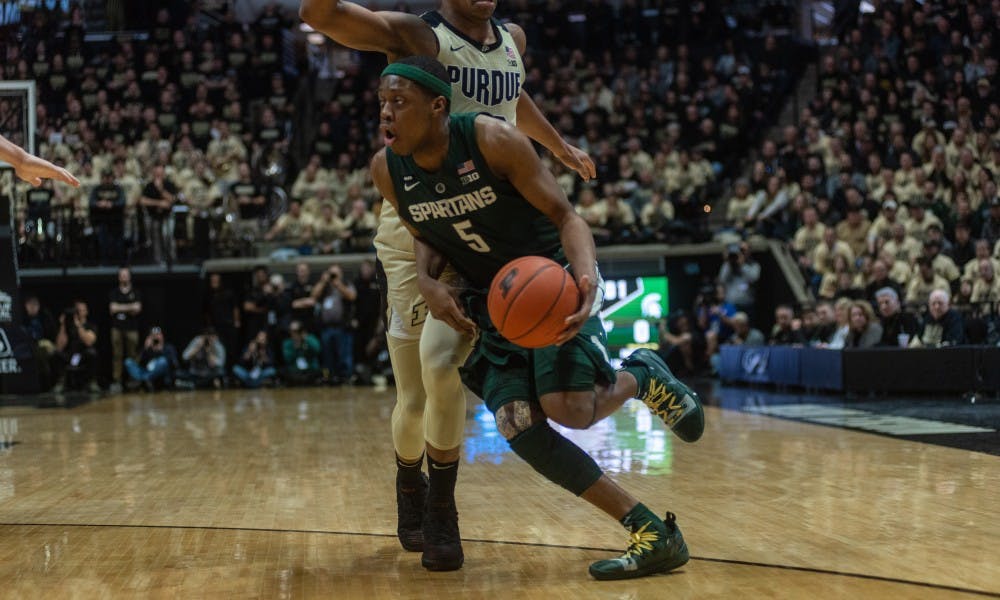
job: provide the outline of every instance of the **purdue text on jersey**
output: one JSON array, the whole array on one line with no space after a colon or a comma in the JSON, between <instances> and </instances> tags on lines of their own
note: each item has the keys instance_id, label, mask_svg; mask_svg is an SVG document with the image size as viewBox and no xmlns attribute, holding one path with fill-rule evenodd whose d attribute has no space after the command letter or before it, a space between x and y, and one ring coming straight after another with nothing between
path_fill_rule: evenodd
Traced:
<instances>
[{"instance_id":1,"label":"purdue text on jersey","mask_svg":"<svg viewBox=\"0 0 1000 600\"><path fill-rule=\"evenodd\" d=\"M512 101L518 97L521 85L521 73L490 69L449 65L448 71L451 82L458 85L463 96L477 103L487 106L493 106Z\"/></svg>"}]
</instances>

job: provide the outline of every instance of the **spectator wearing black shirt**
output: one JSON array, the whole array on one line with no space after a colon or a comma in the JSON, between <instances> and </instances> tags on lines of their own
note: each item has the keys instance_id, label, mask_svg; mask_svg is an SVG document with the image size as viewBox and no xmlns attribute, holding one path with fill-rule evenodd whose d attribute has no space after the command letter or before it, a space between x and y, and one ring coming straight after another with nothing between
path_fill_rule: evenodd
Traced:
<instances>
[{"instance_id":1,"label":"spectator wearing black shirt","mask_svg":"<svg viewBox=\"0 0 1000 600\"><path fill-rule=\"evenodd\" d=\"M865 289L865 299L875 305L879 305L877 298L877 293L886 288L896 291L897 300L902 291L898 283L889 276L890 268L884 261L877 259L872 264L872 269L871 278Z\"/></svg>"},{"instance_id":2,"label":"spectator wearing black shirt","mask_svg":"<svg viewBox=\"0 0 1000 600\"><path fill-rule=\"evenodd\" d=\"M97 362L98 358L96 348L97 339L96 326L88 320L89 311L85 302L78 300L59 317L59 328L56 338L56 347L62 358L61 365L65 370L59 377L53 391L60 393L67 388L72 390L85 389L92 393L99 393L100 389L96 381Z\"/></svg>"},{"instance_id":3,"label":"spectator wearing black shirt","mask_svg":"<svg viewBox=\"0 0 1000 600\"><path fill-rule=\"evenodd\" d=\"M266 199L260 186L253 179L249 163L244 162L239 164L239 179L230 186L230 193L236 203L240 218L246 221L258 220L264 217L266 213Z\"/></svg>"},{"instance_id":4,"label":"spectator wearing black shirt","mask_svg":"<svg viewBox=\"0 0 1000 600\"><path fill-rule=\"evenodd\" d=\"M40 221L43 226L43 231L39 233L44 233L44 227L48 225L52 218L52 201L55 194L50 184L44 182L42 186L30 189L26 192L27 216L32 225Z\"/></svg>"},{"instance_id":5,"label":"spectator wearing black shirt","mask_svg":"<svg viewBox=\"0 0 1000 600\"><path fill-rule=\"evenodd\" d=\"M898 292L895 288L885 287L876 291L875 295L882 325L882 334L881 339L877 345L884 347L907 347L911 340L915 339L919 328L919 323L916 316L902 309Z\"/></svg>"},{"instance_id":6,"label":"spectator wearing black shirt","mask_svg":"<svg viewBox=\"0 0 1000 600\"><path fill-rule=\"evenodd\" d=\"M92 190L89 201L90 219L97 235L99 255L102 260L121 260L124 256L124 231L126 198L123 188L115 181L113 172L106 168L101 174L101 183Z\"/></svg>"},{"instance_id":7,"label":"spectator wearing black shirt","mask_svg":"<svg viewBox=\"0 0 1000 600\"><path fill-rule=\"evenodd\" d=\"M838 327L833 304L829 301L822 301L816 305L816 322L807 339L807 342L812 345L825 345L831 338Z\"/></svg>"},{"instance_id":8,"label":"spectator wearing black shirt","mask_svg":"<svg viewBox=\"0 0 1000 600\"><path fill-rule=\"evenodd\" d=\"M279 3L275 2L266 4L253 25L253 29L263 35L281 36L283 30L287 25L287 21L280 11Z\"/></svg>"},{"instance_id":9,"label":"spectator wearing black shirt","mask_svg":"<svg viewBox=\"0 0 1000 600\"><path fill-rule=\"evenodd\" d=\"M965 343L964 322L961 314L956 310L950 307L950 294L942 289L931 292L928 302L928 310L925 315L915 338L911 343L911 347L938 347L960 345Z\"/></svg>"},{"instance_id":10,"label":"spectator wearing black shirt","mask_svg":"<svg viewBox=\"0 0 1000 600\"><path fill-rule=\"evenodd\" d=\"M153 169L151 180L144 188L139 202L146 212L146 223L147 241L151 246L152 260L157 263L162 262L166 259L172 262L176 259L176 249L174 243L174 220L172 216L172 208L178 200L178 189L174 183L166 177L165 170L163 164L157 164Z\"/></svg>"},{"instance_id":11,"label":"spectator wearing black shirt","mask_svg":"<svg viewBox=\"0 0 1000 600\"><path fill-rule=\"evenodd\" d=\"M954 235L954 241L948 254L959 268L963 267L976 256L975 242L972 238L970 225L966 221L961 221L955 224Z\"/></svg>"},{"instance_id":12,"label":"spectator wearing black shirt","mask_svg":"<svg viewBox=\"0 0 1000 600\"><path fill-rule=\"evenodd\" d=\"M311 281L311 271L308 263L303 263L296 264L296 277L288 291L291 301L291 318L300 322L307 331L316 333L315 313L316 301L312 296L314 287Z\"/></svg>"},{"instance_id":13,"label":"spectator wearing black shirt","mask_svg":"<svg viewBox=\"0 0 1000 600\"><path fill-rule=\"evenodd\" d=\"M223 286L221 275L217 273L210 273L208 290L205 297L205 305L204 310L206 321L213 326L226 351L228 358L236 355L239 339L238 332L241 324L240 313L236 298L231 290Z\"/></svg>"},{"instance_id":14,"label":"spectator wearing black shirt","mask_svg":"<svg viewBox=\"0 0 1000 600\"><path fill-rule=\"evenodd\" d=\"M281 351L281 345L287 335L292 318L292 301L284 278L281 274L273 273L270 278L266 291L267 321L268 332L272 342L272 349L276 354Z\"/></svg>"},{"instance_id":15,"label":"spectator wearing black shirt","mask_svg":"<svg viewBox=\"0 0 1000 600\"><path fill-rule=\"evenodd\" d=\"M266 267L258 266L253 269L251 285L245 296L242 306L244 332L247 343L258 331L265 330L268 326L269 302L270 285L269 280L270 275Z\"/></svg>"},{"instance_id":16,"label":"spectator wearing black shirt","mask_svg":"<svg viewBox=\"0 0 1000 600\"><path fill-rule=\"evenodd\" d=\"M355 371L362 378L367 380L374 366L377 355L378 343L374 343L380 336L376 336L376 331L379 325L382 314L379 290L375 275L375 267L371 260L366 259L359 265L359 273L354 282L356 297L354 301L354 319L356 323L354 334L354 355Z\"/></svg>"},{"instance_id":17,"label":"spectator wearing black shirt","mask_svg":"<svg viewBox=\"0 0 1000 600\"><path fill-rule=\"evenodd\" d=\"M982 230L981 237L987 240L991 248L995 246L1000 239L1000 196L996 196L988 200L988 217L983 225Z\"/></svg>"},{"instance_id":18,"label":"spectator wearing black shirt","mask_svg":"<svg viewBox=\"0 0 1000 600\"><path fill-rule=\"evenodd\" d=\"M801 331L793 328L794 312L790 306L786 305L780 305L775 310L775 323L769 341L769 345L801 345L805 344L805 339Z\"/></svg>"},{"instance_id":19,"label":"spectator wearing black shirt","mask_svg":"<svg viewBox=\"0 0 1000 600\"><path fill-rule=\"evenodd\" d=\"M53 361L57 354L55 343L58 330L55 320L49 312L42 307L37 296L30 294L25 296L23 300L24 308L21 318L21 325L33 343L33 351L39 371L39 375L43 388L47 389L52 383L51 378L54 368Z\"/></svg>"},{"instance_id":20,"label":"spectator wearing black shirt","mask_svg":"<svg viewBox=\"0 0 1000 600\"><path fill-rule=\"evenodd\" d=\"M112 381L111 390L113 394L121 391L122 373L125 358L134 356L138 353L139 337L138 331L139 327L138 318L142 311L141 294L132 287L132 278L130 269L123 267L118 270L118 286L109 293L109 309L112 321L111 327L112 363Z\"/></svg>"},{"instance_id":21,"label":"spectator wearing black shirt","mask_svg":"<svg viewBox=\"0 0 1000 600\"><path fill-rule=\"evenodd\" d=\"M695 374L700 372L708 366L707 342L703 332L698 329L692 319L686 312L678 311L667 319L662 319L658 325L658 330L660 345L658 352L673 372L687 374Z\"/></svg>"}]
</instances>

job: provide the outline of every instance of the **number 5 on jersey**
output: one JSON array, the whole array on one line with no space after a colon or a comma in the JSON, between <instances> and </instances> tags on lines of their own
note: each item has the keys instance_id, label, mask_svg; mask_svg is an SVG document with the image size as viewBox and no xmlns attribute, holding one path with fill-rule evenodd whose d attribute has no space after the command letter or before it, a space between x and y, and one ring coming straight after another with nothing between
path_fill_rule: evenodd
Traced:
<instances>
[{"instance_id":1,"label":"number 5 on jersey","mask_svg":"<svg viewBox=\"0 0 1000 600\"><path fill-rule=\"evenodd\" d=\"M490 252L490 247L480 235L471 231L472 227L472 222L468 219L452 224L461 239L466 242L471 249L477 252L484 253Z\"/></svg>"}]
</instances>

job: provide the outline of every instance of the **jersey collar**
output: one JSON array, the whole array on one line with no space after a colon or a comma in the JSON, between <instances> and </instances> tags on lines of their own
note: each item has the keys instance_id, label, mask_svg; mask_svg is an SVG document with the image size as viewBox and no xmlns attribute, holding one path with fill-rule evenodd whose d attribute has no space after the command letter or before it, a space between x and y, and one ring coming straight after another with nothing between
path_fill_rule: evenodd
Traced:
<instances>
[{"instance_id":1,"label":"jersey collar","mask_svg":"<svg viewBox=\"0 0 1000 600\"><path fill-rule=\"evenodd\" d=\"M436 18L436 20L444 25L455 34L467 42L473 47L478 49L483 53L488 53L500 47L503 43L500 27L495 17L490 19L490 24L496 40L493 44L485 45L483 43L468 36L457 28L443 17L438 11L432 11L428 14Z\"/></svg>"}]
</instances>

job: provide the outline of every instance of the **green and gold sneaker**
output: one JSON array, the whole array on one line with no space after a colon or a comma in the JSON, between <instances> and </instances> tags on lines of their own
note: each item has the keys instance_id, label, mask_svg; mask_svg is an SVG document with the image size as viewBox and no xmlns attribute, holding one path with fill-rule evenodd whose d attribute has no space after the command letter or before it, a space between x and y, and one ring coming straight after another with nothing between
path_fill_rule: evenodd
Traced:
<instances>
[{"instance_id":1,"label":"green and gold sneaker","mask_svg":"<svg viewBox=\"0 0 1000 600\"><path fill-rule=\"evenodd\" d=\"M589 572L597 580L616 580L642 577L653 574L667 572L677 568L688 562L689 553L673 513L667 513L665 520L661 520L641 504L622 521L630 532L629 545L621 557L598 561L590 565Z\"/></svg>"},{"instance_id":2,"label":"green and gold sneaker","mask_svg":"<svg viewBox=\"0 0 1000 600\"><path fill-rule=\"evenodd\" d=\"M635 351L623 361L623 368L637 378L638 386L638 398L643 401L653 414L661 418L666 425L681 439L686 442L695 442L702 436L704 429L704 411L698 394L674 376L665 363L656 352L643 348Z\"/></svg>"}]
</instances>

